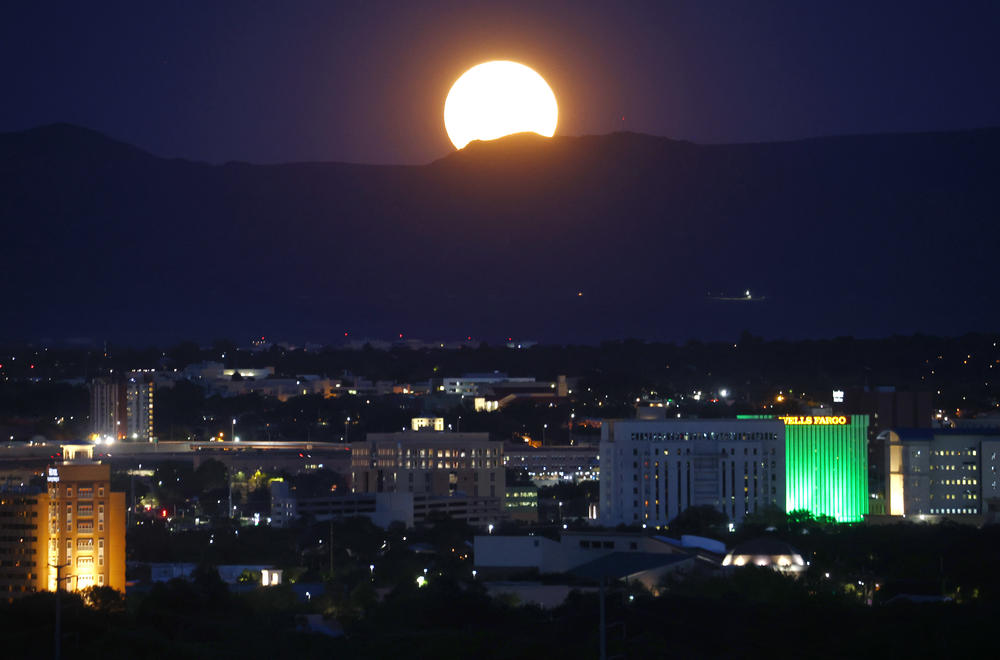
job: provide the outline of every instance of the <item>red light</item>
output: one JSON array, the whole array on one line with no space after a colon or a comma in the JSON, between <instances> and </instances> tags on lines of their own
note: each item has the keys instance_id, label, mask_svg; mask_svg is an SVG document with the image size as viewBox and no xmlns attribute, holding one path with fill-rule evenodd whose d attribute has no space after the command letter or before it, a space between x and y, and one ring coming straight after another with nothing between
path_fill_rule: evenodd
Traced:
<instances>
[{"instance_id":1,"label":"red light","mask_svg":"<svg viewBox=\"0 0 1000 660\"><path fill-rule=\"evenodd\" d=\"M401 339L403 338L403 334L401 333L399 333L399 338Z\"/></svg>"},{"instance_id":2,"label":"red light","mask_svg":"<svg viewBox=\"0 0 1000 660\"><path fill-rule=\"evenodd\" d=\"M300 451L299 456L300 458L304 456L303 455Z\"/></svg>"},{"instance_id":3,"label":"red light","mask_svg":"<svg viewBox=\"0 0 1000 660\"><path fill-rule=\"evenodd\" d=\"M167 515L168 514L167 509L166 510L165 508L161 510L161 516L165 518Z\"/></svg>"},{"instance_id":4,"label":"red light","mask_svg":"<svg viewBox=\"0 0 1000 660\"><path fill-rule=\"evenodd\" d=\"M348 336L348 332L345 332L344 335L346 337Z\"/></svg>"},{"instance_id":5,"label":"red light","mask_svg":"<svg viewBox=\"0 0 1000 660\"><path fill-rule=\"evenodd\" d=\"M34 369L36 365L32 364L30 365L30 369Z\"/></svg>"},{"instance_id":6,"label":"red light","mask_svg":"<svg viewBox=\"0 0 1000 660\"><path fill-rule=\"evenodd\" d=\"M471 341L471 336L467 336L467 340Z\"/></svg>"}]
</instances>

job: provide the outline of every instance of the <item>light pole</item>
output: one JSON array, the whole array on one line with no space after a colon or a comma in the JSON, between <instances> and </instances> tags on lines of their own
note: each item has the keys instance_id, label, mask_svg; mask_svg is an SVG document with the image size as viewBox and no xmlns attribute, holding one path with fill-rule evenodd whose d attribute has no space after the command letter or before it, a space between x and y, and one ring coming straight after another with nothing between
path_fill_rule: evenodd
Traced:
<instances>
[{"instance_id":1,"label":"light pole","mask_svg":"<svg viewBox=\"0 0 1000 660\"><path fill-rule=\"evenodd\" d=\"M49 567L56 570L55 618L54 649L53 656L55 660L59 660L61 652L61 601L60 597L62 580L69 580L71 576L62 577L60 574L61 570L71 565L68 562L64 564L48 564Z\"/></svg>"},{"instance_id":2,"label":"light pole","mask_svg":"<svg viewBox=\"0 0 1000 660\"><path fill-rule=\"evenodd\" d=\"M347 416L345 422L344 444L348 443L348 439L349 425L351 420L351 416Z\"/></svg>"},{"instance_id":3,"label":"light pole","mask_svg":"<svg viewBox=\"0 0 1000 660\"><path fill-rule=\"evenodd\" d=\"M231 435L231 440L235 442L235 427L236 421L237 421L235 417L232 418Z\"/></svg>"}]
</instances>

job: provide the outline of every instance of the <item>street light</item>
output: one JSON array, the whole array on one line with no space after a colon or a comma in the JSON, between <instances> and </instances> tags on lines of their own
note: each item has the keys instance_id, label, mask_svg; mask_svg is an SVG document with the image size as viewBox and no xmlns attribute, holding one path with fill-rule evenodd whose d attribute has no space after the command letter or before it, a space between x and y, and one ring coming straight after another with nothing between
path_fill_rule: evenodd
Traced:
<instances>
[{"instance_id":1,"label":"street light","mask_svg":"<svg viewBox=\"0 0 1000 660\"><path fill-rule=\"evenodd\" d=\"M232 418L231 433L231 438L235 443L235 431L236 417Z\"/></svg>"}]
</instances>

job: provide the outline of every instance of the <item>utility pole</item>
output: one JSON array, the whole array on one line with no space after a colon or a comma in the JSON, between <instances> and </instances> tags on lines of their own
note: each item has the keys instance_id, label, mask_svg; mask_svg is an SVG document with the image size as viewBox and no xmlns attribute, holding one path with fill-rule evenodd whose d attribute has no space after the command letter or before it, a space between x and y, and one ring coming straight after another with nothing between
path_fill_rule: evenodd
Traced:
<instances>
[{"instance_id":1,"label":"utility pole","mask_svg":"<svg viewBox=\"0 0 1000 660\"><path fill-rule=\"evenodd\" d=\"M48 564L49 567L55 569L57 574L56 579L55 610L54 653L53 654L54 660L60 660L61 650L61 600L60 596L61 590L61 581L70 579L71 576L61 577L61 569L68 567L69 563L64 564Z\"/></svg>"}]
</instances>

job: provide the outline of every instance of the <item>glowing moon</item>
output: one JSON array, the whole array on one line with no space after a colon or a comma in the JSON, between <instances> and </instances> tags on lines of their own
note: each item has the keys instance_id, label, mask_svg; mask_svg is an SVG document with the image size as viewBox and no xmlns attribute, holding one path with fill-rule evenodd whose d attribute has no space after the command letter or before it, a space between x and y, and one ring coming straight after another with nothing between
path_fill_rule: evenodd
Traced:
<instances>
[{"instance_id":1,"label":"glowing moon","mask_svg":"<svg viewBox=\"0 0 1000 660\"><path fill-rule=\"evenodd\" d=\"M463 74L452 86L445 102L444 113L445 127L449 137L458 150L474 140L491 140L515 133L532 132L548 137L554 135L558 118L558 108L555 96L548 84L537 72L522 64L510 61L491 61L474 66Z\"/></svg>"}]
</instances>

